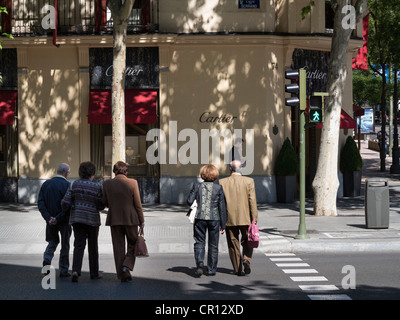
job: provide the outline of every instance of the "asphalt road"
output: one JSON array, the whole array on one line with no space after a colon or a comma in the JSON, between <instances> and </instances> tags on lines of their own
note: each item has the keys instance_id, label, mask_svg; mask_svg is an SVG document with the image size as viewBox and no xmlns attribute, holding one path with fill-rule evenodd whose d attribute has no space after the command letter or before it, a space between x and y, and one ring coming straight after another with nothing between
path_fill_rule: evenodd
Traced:
<instances>
[{"instance_id":1,"label":"asphalt road","mask_svg":"<svg viewBox=\"0 0 400 320\"><path fill-rule=\"evenodd\" d=\"M78 283L72 283L69 278L55 278L55 288L44 289L42 285L41 264L43 258L39 255L0 255L0 300L152 300L157 302L179 300L185 301L272 300L400 300L400 257L394 254L382 253L336 254L265 254L258 251L253 257L251 274L241 277L233 275L228 254L220 254L217 275L213 277L203 276L197 279L194 274L194 260L192 254L154 254L147 258L142 258L137 260L132 282L120 283L116 277L112 255L102 255L100 259L100 268L103 273L103 280L89 280L87 257L85 253L83 271ZM53 263L57 267L57 255Z\"/></svg>"}]
</instances>

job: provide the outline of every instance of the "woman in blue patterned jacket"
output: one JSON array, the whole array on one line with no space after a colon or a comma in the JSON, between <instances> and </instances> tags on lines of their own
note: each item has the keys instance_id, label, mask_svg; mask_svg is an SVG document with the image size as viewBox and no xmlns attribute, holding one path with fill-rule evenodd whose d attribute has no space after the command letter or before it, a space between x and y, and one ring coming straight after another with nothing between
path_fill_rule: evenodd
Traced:
<instances>
[{"instance_id":1,"label":"woman in blue patterned jacket","mask_svg":"<svg viewBox=\"0 0 400 320\"><path fill-rule=\"evenodd\" d=\"M194 223L194 254L197 267L196 272L196 276L201 276L203 272L203 262L205 255L205 242L207 230L208 230L208 244L207 275L212 276L216 274L218 259L219 232L224 233L226 225L226 205L222 186L213 182L219 177L218 169L213 165L209 164L202 167L200 171L200 176L204 181L200 184L195 183L192 188L187 199L187 203L191 206L195 199L198 205Z\"/></svg>"},{"instance_id":2,"label":"woman in blue patterned jacket","mask_svg":"<svg viewBox=\"0 0 400 320\"><path fill-rule=\"evenodd\" d=\"M72 208L70 215L70 224L72 225L74 234L74 246L72 272L72 282L77 282L81 272L83 257L87 239L88 247L90 279L98 279L102 277L99 273L98 235L101 223L99 211L105 208L102 202L102 187L98 184L92 181L94 177L96 168L94 164L90 162L84 162L80 164L79 173L80 179L73 182L64 197L61 203L64 210L68 210Z\"/></svg>"}]
</instances>

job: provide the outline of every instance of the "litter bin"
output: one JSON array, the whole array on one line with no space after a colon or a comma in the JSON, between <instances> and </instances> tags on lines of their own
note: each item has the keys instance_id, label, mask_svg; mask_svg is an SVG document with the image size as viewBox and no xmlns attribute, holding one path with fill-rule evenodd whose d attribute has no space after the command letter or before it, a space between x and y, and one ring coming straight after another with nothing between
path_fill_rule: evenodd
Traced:
<instances>
[{"instance_id":1,"label":"litter bin","mask_svg":"<svg viewBox=\"0 0 400 320\"><path fill-rule=\"evenodd\" d=\"M388 180L383 178L372 178L366 180L365 185L365 208L366 228L389 228L389 191Z\"/></svg>"}]
</instances>

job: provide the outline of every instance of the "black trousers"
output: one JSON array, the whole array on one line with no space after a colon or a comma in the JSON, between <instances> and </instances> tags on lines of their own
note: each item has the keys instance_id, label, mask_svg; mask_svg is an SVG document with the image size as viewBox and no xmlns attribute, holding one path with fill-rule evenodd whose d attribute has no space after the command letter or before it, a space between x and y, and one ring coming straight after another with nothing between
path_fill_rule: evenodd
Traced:
<instances>
[{"instance_id":1,"label":"black trousers","mask_svg":"<svg viewBox=\"0 0 400 320\"><path fill-rule=\"evenodd\" d=\"M99 227L95 227L84 224L78 223L72 224L74 235L74 244L73 259L72 272L76 272L80 275L81 273L83 257L87 239L88 246L89 264L90 276L94 277L98 276L99 266L98 239Z\"/></svg>"}]
</instances>

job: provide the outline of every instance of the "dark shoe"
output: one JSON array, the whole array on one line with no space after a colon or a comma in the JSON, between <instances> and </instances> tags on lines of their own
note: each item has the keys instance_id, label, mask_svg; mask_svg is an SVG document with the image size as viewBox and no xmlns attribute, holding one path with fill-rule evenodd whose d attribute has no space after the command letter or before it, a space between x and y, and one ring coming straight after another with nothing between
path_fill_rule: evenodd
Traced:
<instances>
[{"instance_id":1,"label":"dark shoe","mask_svg":"<svg viewBox=\"0 0 400 320\"><path fill-rule=\"evenodd\" d=\"M46 260L44 260L42 265L43 267L47 265L51 265L51 262L50 262Z\"/></svg>"},{"instance_id":2,"label":"dark shoe","mask_svg":"<svg viewBox=\"0 0 400 320\"><path fill-rule=\"evenodd\" d=\"M42 266L43 264L43 268L44 267L48 265L51 265L51 262L44 260ZM42 276L43 274L44 276L49 274L50 272L50 270L47 270L47 272L42 272Z\"/></svg>"},{"instance_id":3,"label":"dark shoe","mask_svg":"<svg viewBox=\"0 0 400 320\"><path fill-rule=\"evenodd\" d=\"M248 260L244 260L243 263L244 268L244 272L245 274L249 274L251 273L250 262Z\"/></svg>"},{"instance_id":4,"label":"dark shoe","mask_svg":"<svg viewBox=\"0 0 400 320\"><path fill-rule=\"evenodd\" d=\"M203 263L199 263L197 266L197 268L195 272L195 275L199 277L203 274L203 269L204 265Z\"/></svg>"},{"instance_id":5,"label":"dark shoe","mask_svg":"<svg viewBox=\"0 0 400 320\"><path fill-rule=\"evenodd\" d=\"M122 269L122 274L123 272L122 276L121 281L122 282L132 281L132 276L131 278L130 270L126 267L124 266Z\"/></svg>"},{"instance_id":6,"label":"dark shoe","mask_svg":"<svg viewBox=\"0 0 400 320\"><path fill-rule=\"evenodd\" d=\"M103 277L104 276L100 273L98 273L98 274L94 276L90 276L90 279L93 280L98 279L102 279Z\"/></svg>"},{"instance_id":7,"label":"dark shoe","mask_svg":"<svg viewBox=\"0 0 400 320\"><path fill-rule=\"evenodd\" d=\"M214 276L217 274L214 272L209 272L208 271L207 276Z\"/></svg>"},{"instance_id":8,"label":"dark shoe","mask_svg":"<svg viewBox=\"0 0 400 320\"><path fill-rule=\"evenodd\" d=\"M74 282L78 282L78 278L79 276L77 272L73 272L72 275L71 281Z\"/></svg>"},{"instance_id":9,"label":"dark shoe","mask_svg":"<svg viewBox=\"0 0 400 320\"><path fill-rule=\"evenodd\" d=\"M244 273L242 271L238 271L238 272L233 273L238 276L244 276Z\"/></svg>"},{"instance_id":10,"label":"dark shoe","mask_svg":"<svg viewBox=\"0 0 400 320\"><path fill-rule=\"evenodd\" d=\"M66 277L70 277L71 275L71 273L67 272L65 273L60 273L59 277L62 278Z\"/></svg>"}]
</instances>

